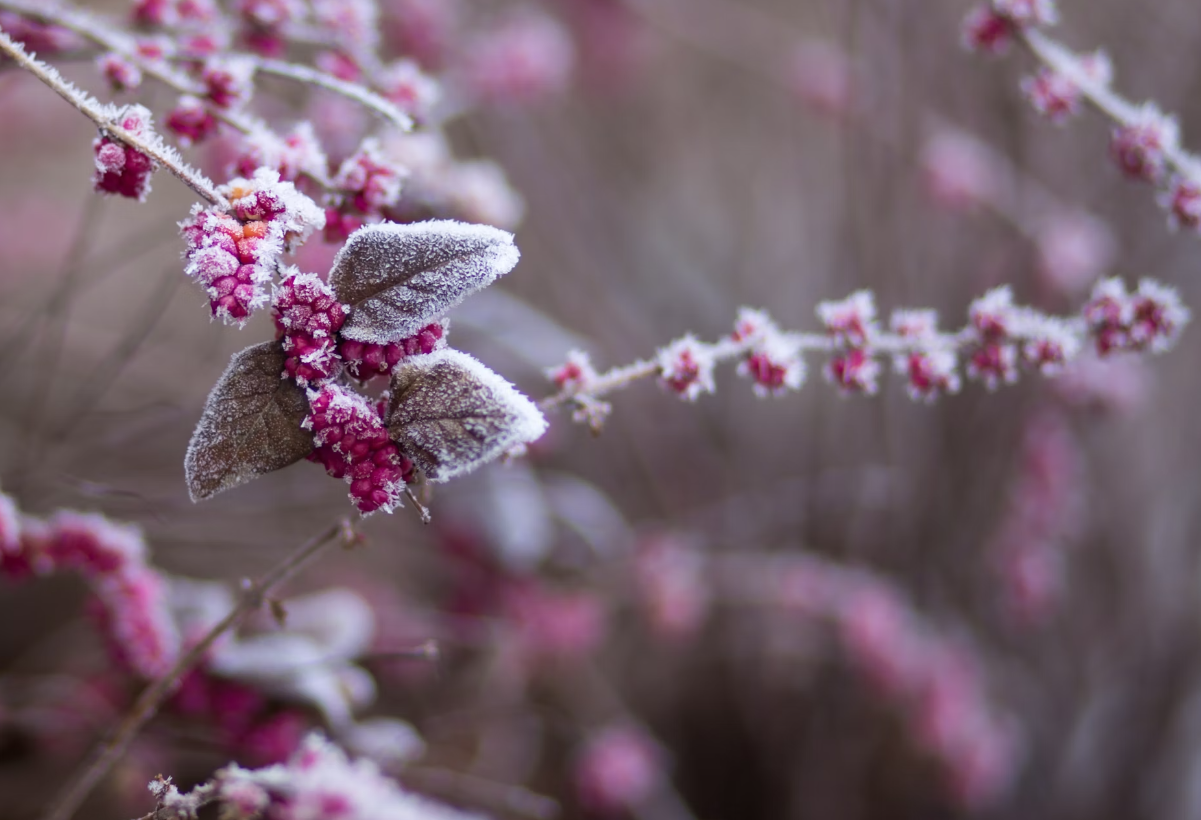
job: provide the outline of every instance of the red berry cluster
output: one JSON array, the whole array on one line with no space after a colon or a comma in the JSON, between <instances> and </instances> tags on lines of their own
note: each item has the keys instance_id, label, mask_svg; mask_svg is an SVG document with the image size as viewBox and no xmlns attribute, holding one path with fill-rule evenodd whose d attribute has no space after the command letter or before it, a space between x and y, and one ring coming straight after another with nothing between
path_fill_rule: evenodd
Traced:
<instances>
[{"instance_id":1,"label":"red berry cluster","mask_svg":"<svg viewBox=\"0 0 1201 820\"><path fill-rule=\"evenodd\" d=\"M1111 279L1100 283L1094 290L1090 300L1082 311L1099 354L1103 355L1120 351L1140 351L1149 349L1158 352L1168 348L1189 318L1189 312L1180 302L1174 291L1150 280L1143 280L1135 293L1129 295L1119 280Z\"/></svg>"},{"instance_id":2,"label":"red berry cluster","mask_svg":"<svg viewBox=\"0 0 1201 820\"><path fill-rule=\"evenodd\" d=\"M819 305L817 312L828 336L844 350L835 354L827 364L824 372L827 379L845 392L873 394L877 391L880 366L871 356L868 349L877 330L875 322L875 306L871 294L866 291L857 291L842 301L826 302Z\"/></svg>"},{"instance_id":3,"label":"red berry cluster","mask_svg":"<svg viewBox=\"0 0 1201 820\"><path fill-rule=\"evenodd\" d=\"M343 162L333 180L335 186L341 194L341 201L336 209L339 213L369 216L379 214L382 209L393 206L399 201L402 179L406 173L403 168L388 159L375 139L366 139L356 152Z\"/></svg>"},{"instance_id":4,"label":"red berry cluster","mask_svg":"<svg viewBox=\"0 0 1201 820\"><path fill-rule=\"evenodd\" d=\"M106 136L100 136L93 143L96 170L93 179L94 188L100 192L144 201L150 190L150 179L155 167L153 160L144 153ZM125 108L116 120L121 127L135 136L145 139L154 138L150 111L139 105L133 105Z\"/></svg>"},{"instance_id":5,"label":"red berry cluster","mask_svg":"<svg viewBox=\"0 0 1201 820\"><path fill-rule=\"evenodd\" d=\"M366 343L343 338L338 345L338 352L351 376L362 381L366 381L378 376L388 376L398 363L407 357L431 352L445 346L445 324L443 320L426 326L410 337L386 344Z\"/></svg>"},{"instance_id":6,"label":"red berry cluster","mask_svg":"<svg viewBox=\"0 0 1201 820\"><path fill-rule=\"evenodd\" d=\"M271 270L264 262L268 256L272 262L278 254L278 248L270 248L270 253L265 254L264 242L269 242L269 224L262 220L242 222L221 211L211 209L196 213L182 228L182 233L188 244L186 273L204 284L209 296L212 314L228 321L243 322L266 301L264 285L271 280Z\"/></svg>"},{"instance_id":7,"label":"red berry cluster","mask_svg":"<svg viewBox=\"0 0 1201 820\"><path fill-rule=\"evenodd\" d=\"M167 128L178 137L181 144L186 146L201 142L216 132L218 127L218 121L202 100L194 96L186 95L180 98L176 106L168 115L166 122Z\"/></svg>"},{"instance_id":8,"label":"red berry cluster","mask_svg":"<svg viewBox=\"0 0 1201 820\"><path fill-rule=\"evenodd\" d=\"M381 509L389 511L398 504L405 484L412 479L413 466L390 439L380 412L361 395L335 384L327 384L315 393L310 393L310 412L302 425L313 432L315 449L308 459L322 464L331 476L345 479L350 486L350 497L360 512L369 513Z\"/></svg>"},{"instance_id":9,"label":"red berry cluster","mask_svg":"<svg viewBox=\"0 0 1201 820\"><path fill-rule=\"evenodd\" d=\"M242 682L221 678L203 669L195 669L181 679L177 690L167 705L174 714L215 728L218 742L229 752L252 765L264 765L282 762L298 746L309 721L293 707L280 708L272 703L258 690Z\"/></svg>"},{"instance_id":10,"label":"red berry cluster","mask_svg":"<svg viewBox=\"0 0 1201 820\"><path fill-rule=\"evenodd\" d=\"M322 225L320 209L297 191L291 183L279 181L278 173L262 168L252 180L238 179L221 189L230 200L229 208L196 209L188 220L181 224L181 232L188 244L186 274L198 280L207 289L213 315L228 321L243 323L254 310L267 302L265 285L272 280L279 257L288 242Z\"/></svg>"},{"instance_id":11,"label":"red berry cluster","mask_svg":"<svg viewBox=\"0 0 1201 820\"><path fill-rule=\"evenodd\" d=\"M346 318L347 308L338 302L329 286L315 274L294 273L286 278L276 289L273 299L276 326L286 354L285 371L301 387L318 386L332 377L336 372L335 336Z\"/></svg>"}]
</instances>

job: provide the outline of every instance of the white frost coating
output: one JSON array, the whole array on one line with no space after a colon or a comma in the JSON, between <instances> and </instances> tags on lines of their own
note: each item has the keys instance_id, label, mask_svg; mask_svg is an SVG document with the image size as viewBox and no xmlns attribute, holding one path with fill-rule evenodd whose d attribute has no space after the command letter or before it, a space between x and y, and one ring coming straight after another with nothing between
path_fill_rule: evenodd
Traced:
<instances>
[{"instance_id":1,"label":"white frost coating","mask_svg":"<svg viewBox=\"0 0 1201 820\"><path fill-rule=\"evenodd\" d=\"M83 513L66 510L62 510L55 513L50 519L51 527L63 534L82 537L94 541L98 550L109 556L119 556L124 564L144 564L147 560L147 552L144 538L141 529L135 525L115 523L99 513Z\"/></svg>"},{"instance_id":2,"label":"white frost coating","mask_svg":"<svg viewBox=\"0 0 1201 820\"><path fill-rule=\"evenodd\" d=\"M362 342L385 344L412 335L471 294L512 270L521 256L510 233L488 226L448 220L435 220L405 225L382 223L364 227L353 233L334 259L329 281L340 302L351 305L352 311L341 331L345 337Z\"/></svg>"},{"instance_id":3,"label":"white frost coating","mask_svg":"<svg viewBox=\"0 0 1201 820\"><path fill-rule=\"evenodd\" d=\"M280 238L288 237L292 244L299 244L308 238L314 230L325 228L325 212L311 198L297 190L293 183L281 180L279 172L273 168L261 167L254 172L251 180L236 178L219 189L235 206L241 198L262 191L277 198L285 209L284 213L271 220L272 229L281 229Z\"/></svg>"},{"instance_id":4,"label":"white frost coating","mask_svg":"<svg viewBox=\"0 0 1201 820\"><path fill-rule=\"evenodd\" d=\"M421 736L411 724L395 718L377 717L361 721L351 726L341 734L340 739L348 751L357 756L367 757L390 769L416 760L425 753L426 745Z\"/></svg>"},{"instance_id":5,"label":"white frost coating","mask_svg":"<svg viewBox=\"0 0 1201 820\"><path fill-rule=\"evenodd\" d=\"M197 580L176 576L167 576L169 587L168 601L180 632L184 634L202 634L210 630L234 609L236 602L234 595L229 586L222 582ZM219 640L224 641L232 639L231 633L227 633Z\"/></svg>"},{"instance_id":6,"label":"white frost coating","mask_svg":"<svg viewBox=\"0 0 1201 820\"><path fill-rule=\"evenodd\" d=\"M513 385L471 356L450 347L427 354L408 358L398 367L392 383L393 403L389 413L389 432L400 448L421 467L429 480L439 482L467 473L518 445L529 444L541 437L547 427L546 419L536 405Z\"/></svg>"},{"instance_id":7,"label":"white frost coating","mask_svg":"<svg viewBox=\"0 0 1201 820\"><path fill-rule=\"evenodd\" d=\"M482 815L464 812L404 791L393 781L384 776L373 762L366 760L349 760L343 751L318 734L311 734L287 763L256 770L247 770L235 765L228 766L218 772L211 786L203 786L199 789L216 790L218 801L235 803L235 794L243 794L248 785L255 785L271 796L271 802L286 803L288 816L298 818L323 818L329 816L328 808L332 800L337 800L339 820L484 820Z\"/></svg>"},{"instance_id":8,"label":"white frost coating","mask_svg":"<svg viewBox=\"0 0 1201 820\"><path fill-rule=\"evenodd\" d=\"M714 372L716 361L711 346L703 343L691 334L687 334L656 352L656 360L661 380L687 401L694 401L703 393L713 393L715 389Z\"/></svg>"}]
</instances>

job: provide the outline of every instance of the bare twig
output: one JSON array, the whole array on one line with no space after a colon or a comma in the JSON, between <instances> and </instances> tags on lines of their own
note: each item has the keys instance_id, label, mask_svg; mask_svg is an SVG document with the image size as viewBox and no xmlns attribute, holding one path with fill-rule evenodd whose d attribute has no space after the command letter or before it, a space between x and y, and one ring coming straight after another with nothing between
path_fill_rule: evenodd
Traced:
<instances>
[{"instance_id":1,"label":"bare twig","mask_svg":"<svg viewBox=\"0 0 1201 820\"><path fill-rule=\"evenodd\" d=\"M357 536L349 520L342 520L311 539L245 589L234 609L178 660L169 672L146 688L109 737L95 748L69 781L67 786L53 806L43 815L43 820L69 820L93 789L122 757L129 745L186 673L201 660L218 638L241 625L253 612L262 606L269 591L293 575L328 546L336 543L346 545L353 543Z\"/></svg>"}]
</instances>

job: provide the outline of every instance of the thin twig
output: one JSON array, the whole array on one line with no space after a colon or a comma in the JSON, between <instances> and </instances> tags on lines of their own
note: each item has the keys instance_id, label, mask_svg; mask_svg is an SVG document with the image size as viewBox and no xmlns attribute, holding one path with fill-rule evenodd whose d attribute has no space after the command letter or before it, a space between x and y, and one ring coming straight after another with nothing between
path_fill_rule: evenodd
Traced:
<instances>
[{"instance_id":1,"label":"thin twig","mask_svg":"<svg viewBox=\"0 0 1201 820\"><path fill-rule=\"evenodd\" d=\"M390 101L362 85L345 81L333 75L302 65L255 56L254 63L258 71L325 89L358 103L382 117L405 132L413 128L413 120Z\"/></svg>"},{"instance_id":2,"label":"thin twig","mask_svg":"<svg viewBox=\"0 0 1201 820\"><path fill-rule=\"evenodd\" d=\"M11 39L7 33L0 29L0 51L57 93L79 111L93 121L104 134L146 155L159 165L164 167L201 197L221 207L229 207L226 199L216 191L214 184L199 172L187 165L177 153L164 144L154 144L130 132L115 121L111 112L94 99L67 82L56 70L27 53L22 45Z\"/></svg>"},{"instance_id":3,"label":"thin twig","mask_svg":"<svg viewBox=\"0 0 1201 820\"><path fill-rule=\"evenodd\" d=\"M1038 30L1019 30L1019 38L1037 60L1056 73L1070 80L1079 90L1084 99L1105 116L1120 125L1130 125L1138 118L1139 106L1125 98L1081 68L1077 57L1062 44ZM1160 149L1167 164L1182 175L1200 183L1198 158L1176 144L1166 144Z\"/></svg>"},{"instance_id":4,"label":"thin twig","mask_svg":"<svg viewBox=\"0 0 1201 820\"><path fill-rule=\"evenodd\" d=\"M76 772L56 802L43 816L43 820L69 820L94 788L121 758L132 741L190 669L200 662L211 647L221 636L241 625L251 614L262 606L269 591L293 575L329 545L336 543L348 545L358 538L349 521L343 520L311 539L245 589L235 608L177 661L170 671L145 689L108 739L97 746Z\"/></svg>"},{"instance_id":5,"label":"thin twig","mask_svg":"<svg viewBox=\"0 0 1201 820\"><path fill-rule=\"evenodd\" d=\"M0 0L0 9L10 10L44 23L58 26L121 56L147 75L182 93L203 98L206 92L204 87L162 60L148 59L139 53L131 39L96 16L55 3L32 3L27 0ZM250 55L230 54L234 57L252 60L257 71L325 89L360 104L405 131L412 130L413 120L389 100L359 84L345 81L331 74L302 65ZM208 109L215 117L244 133L249 133L255 126L251 119L209 104Z\"/></svg>"},{"instance_id":6,"label":"thin twig","mask_svg":"<svg viewBox=\"0 0 1201 820\"><path fill-rule=\"evenodd\" d=\"M589 380L584 387L568 387L540 401L539 408L548 409L582 399L594 399L627 387L636 381L660 375L661 369L658 362L651 360L639 360L629 364L613 368ZM873 334L868 345L873 354L894 355L938 349L956 350L970 346L978 340L970 326L953 334L941 334L933 338L905 337L890 333ZM761 341L755 338L740 341L726 338L706 346L708 354L716 364L737 359L755 350ZM841 346L827 335L811 333L792 334L796 352L835 352ZM1076 323L1073 327L1080 332L1084 331L1083 324Z\"/></svg>"}]
</instances>

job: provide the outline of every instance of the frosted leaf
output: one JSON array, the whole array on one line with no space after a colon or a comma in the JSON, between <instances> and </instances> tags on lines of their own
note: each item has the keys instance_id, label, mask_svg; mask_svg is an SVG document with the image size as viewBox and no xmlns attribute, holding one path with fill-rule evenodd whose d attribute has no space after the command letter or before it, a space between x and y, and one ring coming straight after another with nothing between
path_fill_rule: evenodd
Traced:
<instances>
[{"instance_id":1,"label":"frosted leaf","mask_svg":"<svg viewBox=\"0 0 1201 820\"><path fill-rule=\"evenodd\" d=\"M343 336L358 341L384 344L412 335L439 316L514 267L520 257L511 234L493 227L443 220L403 225L384 223L364 227L353 233L335 258L329 281L339 300L350 305L353 311L341 331Z\"/></svg>"},{"instance_id":2,"label":"frosted leaf","mask_svg":"<svg viewBox=\"0 0 1201 820\"><path fill-rule=\"evenodd\" d=\"M535 441L546 430L546 420L536 406L512 385L467 354L448 348L411 358L401 363L393 377L388 422L390 436L405 454L416 463L430 480L440 482L472 470L516 445Z\"/></svg>"},{"instance_id":3,"label":"frosted leaf","mask_svg":"<svg viewBox=\"0 0 1201 820\"><path fill-rule=\"evenodd\" d=\"M304 391L290 380L282 378L286 356L277 340L250 347L234 355L229 366L210 393L201 419L193 435L185 460L186 480L193 501L204 499L265 474L285 467L307 456L313 449L311 435L300 427L309 409Z\"/></svg>"}]
</instances>

